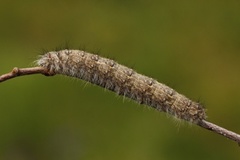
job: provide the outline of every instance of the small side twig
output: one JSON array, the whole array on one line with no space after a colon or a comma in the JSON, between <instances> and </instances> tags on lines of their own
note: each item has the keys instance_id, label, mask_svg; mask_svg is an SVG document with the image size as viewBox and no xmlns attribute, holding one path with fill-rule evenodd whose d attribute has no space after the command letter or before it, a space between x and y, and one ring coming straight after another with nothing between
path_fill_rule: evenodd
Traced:
<instances>
[{"instance_id":1,"label":"small side twig","mask_svg":"<svg viewBox=\"0 0 240 160\"><path fill-rule=\"evenodd\" d=\"M49 71L42 67L23 68L19 68L15 67L11 72L4 74L0 76L0 83L7 80L20 76L35 74L42 74L46 76L52 76L56 74ZM212 131L225 137L236 142L240 145L240 135L236 133L226 129L217 125L212 123L205 120L201 120L197 125L208 130Z\"/></svg>"},{"instance_id":2,"label":"small side twig","mask_svg":"<svg viewBox=\"0 0 240 160\"><path fill-rule=\"evenodd\" d=\"M0 76L0 82L2 82L16 77L25 75L38 74L42 74L46 76L51 76L55 74L49 72L49 71L42 67L38 67L26 68L19 68L15 67L11 72L4 74Z\"/></svg>"}]
</instances>

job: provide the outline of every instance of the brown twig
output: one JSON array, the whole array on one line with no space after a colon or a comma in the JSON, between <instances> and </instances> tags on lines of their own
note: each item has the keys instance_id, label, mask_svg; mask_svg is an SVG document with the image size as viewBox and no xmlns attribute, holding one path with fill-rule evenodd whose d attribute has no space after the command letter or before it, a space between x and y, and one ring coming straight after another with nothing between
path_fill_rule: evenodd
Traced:
<instances>
[{"instance_id":1,"label":"brown twig","mask_svg":"<svg viewBox=\"0 0 240 160\"><path fill-rule=\"evenodd\" d=\"M49 71L42 67L38 67L26 68L20 68L14 67L12 71L6 74L1 75L0 78L0 82L2 82L16 77L25 75L38 74L42 74L46 76L51 76L55 74L49 72Z\"/></svg>"},{"instance_id":2,"label":"brown twig","mask_svg":"<svg viewBox=\"0 0 240 160\"><path fill-rule=\"evenodd\" d=\"M201 127L206 128L204 129L210 130L227 138L231 140L236 141L240 146L240 135L231 131L221 127L217 125L212 123L205 120L202 120L198 125Z\"/></svg>"},{"instance_id":3,"label":"brown twig","mask_svg":"<svg viewBox=\"0 0 240 160\"><path fill-rule=\"evenodd\" d=\"M12 71L6 74L1 75L0 78L0 82L2 82L19 76L35 74L42 74L46 76L52 76L56 74L49 71L42 67L23 68L19 68L15 67ZM205 120L201 120L197 125L208 130L210 130L227 138L231 140L236 141L240 146L240 135L231 131L214 124Z\"/></svg>"}]
</instances>

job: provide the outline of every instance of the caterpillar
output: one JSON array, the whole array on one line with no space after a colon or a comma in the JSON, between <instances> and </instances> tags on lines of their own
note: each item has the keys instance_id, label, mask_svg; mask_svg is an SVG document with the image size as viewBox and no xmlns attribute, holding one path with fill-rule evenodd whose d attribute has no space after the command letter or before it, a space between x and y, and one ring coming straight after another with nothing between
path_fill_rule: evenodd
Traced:
<instances>
[{"instance_id":1,"label":"caterpillar","mask_svg":"<svg viewBox=\"0 0 240 160\"><path fill-rule=\"evenodd\" d=\"M84 80L102 87L114 92L120 95L125 96L138 102L138 103L150 106L161 112L165 112L175 117L192 123L199 124L201 121L206 119L206 115L205 110L202 105L189 99L166 85L161 83L154 79L138 73L132 69L118 63L110 59L102 57L98 55L79 50L74 50L67 49L63 50L57 51L52 51L40 56L40 57L36 62L37 65L42 67L46 69L50 72L54 74L60 74L64 75L78 78Z\"/></svg>"}]
</instances>

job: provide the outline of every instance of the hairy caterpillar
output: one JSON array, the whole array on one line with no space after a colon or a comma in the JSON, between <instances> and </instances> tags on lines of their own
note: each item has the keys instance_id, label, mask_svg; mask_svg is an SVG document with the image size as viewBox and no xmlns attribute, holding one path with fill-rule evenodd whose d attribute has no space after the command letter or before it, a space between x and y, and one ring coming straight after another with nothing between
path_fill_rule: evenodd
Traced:
<instances>
[{"instance_id":1,"label":"hairy caterpillar","mask_svg":"<svg viewBox=\"0 0 240 160\"><path fill-rule=\"evenodd\" d=\"M114 61L110 59L104 58L94 54L88 53L84 51L78 50L62 50L56 51L49 52L43 55L36 61L37 65L41 66L45 68L51 72L55 74L60 74L79 78L92 83L100 86L117 93L117 94L125 96L137 101L141 104L144 104L152 107L159 111L163 111L176 117L193 123L199 124L202 120L206 119L206 114L204 108L198 103L192 101L187 98L183 95L179 93L167 86L153 79L138 73L131 69L125 66L121 65Z\"/></svg>"}]
</instances>

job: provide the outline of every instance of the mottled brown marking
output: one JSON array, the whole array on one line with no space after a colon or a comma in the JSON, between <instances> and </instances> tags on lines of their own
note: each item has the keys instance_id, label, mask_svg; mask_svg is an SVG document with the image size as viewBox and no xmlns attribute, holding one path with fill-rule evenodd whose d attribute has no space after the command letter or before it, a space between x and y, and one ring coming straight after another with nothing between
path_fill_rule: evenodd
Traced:
<instances>
[{"instance_id":1,"label":"mottled brown marking","mask_svg":"<svg viewBox=\"0 0 240 160\"><path fill-rule=\"evenodd\" d=\"M120 95L123 95L130 98L135 100L139 103L151 106L156 109L160 111L166 112L176 117L190 122L197 123L205 119L206 117L205 111L203 107L199 104L190 100L183 95L178 93L169 87L152 79L148 77L138 73L127 67L119 64L115 61L82 51L78 50L63 50L56 52L49 52L42 56L37 62L38 65L56 73L76 77L90 82L98 85L115 92Z\"/></svg>"}]
</instances>

